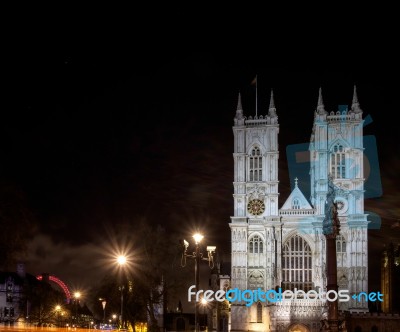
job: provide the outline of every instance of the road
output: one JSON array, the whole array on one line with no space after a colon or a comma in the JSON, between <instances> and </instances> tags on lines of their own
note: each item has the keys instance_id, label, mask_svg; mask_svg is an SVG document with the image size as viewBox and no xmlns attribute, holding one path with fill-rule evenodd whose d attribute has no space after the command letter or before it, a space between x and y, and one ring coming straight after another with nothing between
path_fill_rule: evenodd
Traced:
<instances>
[{"instance_id":1,"label":"road","mask_svg":"<svg viewBox=\"0 0 400 332\"><path fill-rule=\"evenodd\" d=\"M65 326L64 328L50 327L21 327L15 326L11 327L7 326L1 326L0 324L0 332L30 332L28 331L37 332L89 332L93 330L94 329L67 328ZM112 332L112 330L94 330L97 331L103 331Z\"/></svg>"}]
</instances>

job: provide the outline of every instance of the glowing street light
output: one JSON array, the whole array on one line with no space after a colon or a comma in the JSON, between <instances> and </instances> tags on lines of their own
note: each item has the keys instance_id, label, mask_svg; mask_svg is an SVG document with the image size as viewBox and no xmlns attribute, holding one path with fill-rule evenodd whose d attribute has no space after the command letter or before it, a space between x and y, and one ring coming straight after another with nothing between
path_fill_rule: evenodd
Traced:
<instances>
[{"instance_id":1,"label":"glowing street light","mask_svg":"<svg viewBox=\"0 0 400 332\"><path fill-rule=\"evenodd\" d=\"M75 325L78 325L78 312L79 298L81 297L81 293L78 291L77 290L74 294L75 304Z\"/></svg>"},{"instance_id":2,"label":"glowing street light","mask_svg":"<svg viewBox=\"0 0 400 332\"><path fill-rule=\"evenodd\" d=\"M203 324L201 325L206 326L208 325L207 319L205 315L205 310L208 305L209 302L203 297L200 302L201 306L202 304L203 310L203 319L202 317Z\"/></svg>"},{"instance_id":3,"label":"glowing street light","mask_svg":"<svg viewBox=\"0 0 400 332\"><path fill-rule=\"evenodd\" d=\"M99 298L99 302L100 300L102 305L103 311L103 322L105 325L106 320L105 315L106 315L105 310L107 302L104 298Z\"/></svg>"},{"instance_id":4,"label":"glowing street light","mask_svg":"<svg viewBox=\"0 0 400 332\"><path fill-rule=\"evenodd\" d=\"M56 305L55 309L57 316L57 325L59 328L60 324L60 315L61 307L60 305Z\"/></svg>"},{"instance_id":5,"label":"glowing street light","mask_svg":"<svg viewBox=\"0 0 400 332\"><path fill-rule=\"evenodd\" d=\"M192 236L195 242L195 252L192 254L187 254L187 250L190 244L185 240L181 240L182 248L182 258L181 262L182 267L186 266L186 257L195 259L195 279L196 293L199 289L199 264L201 260L209 262L209 267L212 269L214 266L214 260L213 256L215 252L216 248L215 246L207 246L208 258L203 257L203 253L201 253L199 247L200 243L204 237L201 233L197 233ZM194 300L195 308L195 332L199 332L199 307L198 303Z\"/></svg>"},{"instance_id":6,"label":"glowing street light","mask_svg":"<svg viewBox=\"0 0 400 332\"><path fill-rule=\"evenodd\" d=\"M120 325L122 329L123 327L124 322L123 317L123 303L124 299L123 296L124 286L122 283L121 285L119 288L119 289L121 292L121 299L120 320L121 318ZM127 261L126 256L122 255L119 255L117 258L117 262L120 267L123 268L125 265Z\"/></svg>"},{"instance_id":7,"label":"glowing street light","mask_svg":"<svg viewBox=\"0 0 400 332\"><path fill-rule=\"evenodd\" d=\"M193 235L193 237L195 241L196 245L199 244L204 237L202 234L198 233L197 233Z\"/></svg>"},{"instance_id":8,"label":"glowing street light","mask_svg":"<svg viewBox=\"0 0 400 332\"><path fill-rule=\"evenodd\" d=\"M117 262L120 266L125 265L127 261L126 256L122 255L119 255L117 258Z\"/></svg>"}]
</instances>

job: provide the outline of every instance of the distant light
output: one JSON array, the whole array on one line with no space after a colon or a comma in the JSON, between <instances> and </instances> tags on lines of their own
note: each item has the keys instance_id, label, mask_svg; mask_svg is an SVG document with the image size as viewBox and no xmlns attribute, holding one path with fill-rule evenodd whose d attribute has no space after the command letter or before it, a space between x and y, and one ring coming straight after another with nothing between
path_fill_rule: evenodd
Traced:
<instances>
[{"instance_id":1,"label":"distant light","mask_svg":"<svg viewBox=\"0 0 400 332\"><path fill-rule=\"evenodd\" d=\"M75 291L74 296L76 299L80 298L81 294L80 292L76 292Z\"/></svg>"},{"instance_id":2,"label":"distant light","mask_svg":"<svg viewBox=\"0 0 400 332\"><path fill-rule=\"evenodd\" d=\"M196 244L199 244L203 238L205 236L201 235L203 234L197 233L193 235L193 237L195 241Z\"/></svg>"},{"instance_id":3,"label":"distant light","mask_svg":"<svg viewBox=\"0 0 400 332\"><path fill-rule=\"evenodd\" d=\"M209 302L205 299L203 297L201 300L201 304L204 305L205 305Z\"/></svg>"},{"instance_id":4,"label":"distant light","mask_svg":"<svg viewBox=\"0 0 400 332\"><path fill-rule=\"evenodd\" d=\"M117 257L117 261L119 265L123 265L125 264L127 260L125 256L123 255L121 255Z\"/></svg>"}]
</instances>

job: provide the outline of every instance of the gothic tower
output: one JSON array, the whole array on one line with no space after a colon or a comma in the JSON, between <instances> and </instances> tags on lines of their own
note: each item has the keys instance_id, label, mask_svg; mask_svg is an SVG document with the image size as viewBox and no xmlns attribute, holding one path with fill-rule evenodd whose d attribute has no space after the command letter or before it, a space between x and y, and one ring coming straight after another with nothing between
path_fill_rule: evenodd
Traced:
<instances>
[{"instance_id":1,"label":"gothic tower","mask_svg":"<svg viewBox=\"0 0 400 332\"><path fill-rule=\"evenodd\" d=\"M317 109L315 113L310 145L311 204L315 207L316 223L322 222L325 213L324 209L328 185L328 175L332 176L335 187L341 230L336 242L339 289L348 289L351 293L368 292L368 240L367 231L368 225L367 216L364 212L364 188L363 159L363 124L362 113L357 95L356 87L354 87L352 105L349 111L346 106L335 112L328 113L324 106L321 89L320 89ZM358 302L353 299L348 303L342 303L340 308L352 311L368 311L368 305L366 301Z\"/></svg>"},{"instance_id":2,"label":"gothic tower","mask_svg":"<svg viewBox=\"0 0 400 332\"><path fill-rule=\"evenodd\" d=\"M248 289L270 289L277 286L275 255L276 255L276 230L279 223L278 200L278 138L279 128L273 94L271 90L269 110L267 115L244 117L240 93L233 127L234 139L234 196L234 214L231 218L232 256L231 287L243 290ZM266 304L258 302L249 307L240 301L231 304L231 330L248 330L250 324L252 330L265 331L269 325L269 313Z\"/></svg>"}]
</instances>

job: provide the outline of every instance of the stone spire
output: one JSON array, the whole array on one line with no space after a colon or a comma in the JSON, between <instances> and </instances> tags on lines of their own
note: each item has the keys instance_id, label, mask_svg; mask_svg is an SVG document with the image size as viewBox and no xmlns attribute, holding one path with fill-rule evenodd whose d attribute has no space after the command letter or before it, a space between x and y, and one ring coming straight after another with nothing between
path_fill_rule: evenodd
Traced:
<instances>
[{"instance_id":1,"label":"stone spire","mask_svg":"<svg viewBox=\"0 0 400 332\"><path fill-rule=\"evenodd\" d=\"M239 91L238 100L238 102L236 112L236 119L242 119L243 117L243 111L241 99L241 95Z\"/></svg>"},{"instance_id":2,"label":"stone spire","mask_svg":"<svg viewBox=\"0 0 400 332\"><path fill-rule=\"evenodd\" d=\"M238 126L240 126L244 125L244 121L245 119L243 115L243 111L241 99L241 95L239 91L238 99L238 103L237 105L236 114L234 120L234 124Z\"/></svg>"},{"instance_id":3,"label":"stone spire","mask_svg":"<svg viewBox=\"0 0 400 332\"><path fill-rule=\"evenodd\" d=\"M361 113L362 111L359 103L356 89L356 85L354 85L353 99L352 102L351 110L355 113Z\"/></svg>"},{"instance_id":4,"label":"stone spire","mask_svg":"<svg viewBox=\"0 0 400 332\"><path fill-rule=\"evenodd\" d=\"M276 114L276 109L274 101L273 90L271 89L270 101L268 114L270 117L274 117L278 116Z\"/></svg>"},{"instance_id":5,"label":"stone spire","mask_svg":"<svg viewBox=\"0 0 400 332\"><path fill-rule=\"evenodd\" d=\"M317 109L317 113L321 115L326 114L327 114L326 109L325 111L322 95L322 88L320 87L319 89L319 93Z\"/></svg>"}]
</instances>

